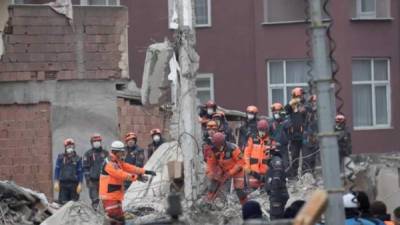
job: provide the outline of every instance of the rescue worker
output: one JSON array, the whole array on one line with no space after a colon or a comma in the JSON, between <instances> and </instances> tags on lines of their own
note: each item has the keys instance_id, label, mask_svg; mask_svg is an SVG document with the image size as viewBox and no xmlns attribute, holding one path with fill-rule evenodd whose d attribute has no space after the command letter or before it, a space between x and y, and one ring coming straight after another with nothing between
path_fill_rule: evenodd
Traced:
<instances>
[{"instance_id":1,"label":"rescue worker","mask_svg":"<svg viewBox=\"0 0 400 225\"><path fill-rule=\"evenodd\" d=\"M150 131L150 136L151 134L152 141L148 146L147 152L145 152L145 161L147 162L152 155L157 149L160 146L164 143L164 139L162 137L162 133L160 129L159 128L155 128Z\"/></svg>"},{"instance_id":2,"label":"rescue worker","mask_svg":"<svg viewBox=\"0 0 400 225\"><path fill-rule=\"evenodd\" d=\"M379 219L385 223L385 225L393 225L393 223L391 219L391 215L387 213L387 207L385 203L381 201L375 201L371 203L370 208L370 212L373 218Z\"/></svg>"},{"instance_id":3,"label":"rescue worker","mask_svg":"<svg viewBox=\"0 0 400 225\"><path fill-rule=\"evenodd\" d=\"M203 147L202 145L204 160L205 162L207 158L207 153L208 155L212 148L212 140L211 142L212 137L218 130L217 123L214 121L212 120L207 123L207 131L203 136Z\"/></svg>"},{"instance_id":4,"label":"rescue worker","mask_svg":"<svg viewBox=\"0 0 400 225\"><path fill-rule=\"evenodd\" d=\"M233 132L231 128L229 126L224 113L222 112L217 112L213 114L212 119L212 120L216 122L218 127L218 131L224 133L227 141L234 143L236 143L235 137L233 136Z\"/></svg>"},{"instance_id":5,"label":"rescue worker","mask_svg":"<svg viewBox=\"0 0 400 225\"><path fill-rule=\"evenodd\" d=\"M284 217L285 206L289 198L289 196L286 184L286 174L283 161L279 156L273 156L270 162L270 168L267 173L266 178L265 189L269 196L270 206L270 220L285 218Z\"/></svg>"},{"instance_id":6,"label":"rescue worker","mask_svg":"<svg viewBox=\"0 0 400 225\"><path fill-rule=\"evenodd\" d=\"M99 181L101 169L104 159L108 157L108 151L102 148L102 138L100 134L95 134L91 136L90 141L92 148L85 153L83 159L83 165L84 173L86 184L89 189L89 196L91 200L93 209L97 209L99 202L99 196L98 192L99 188Z\"/></svg>"},{"instance_id":7,"label":"rescue worker","mask_svg":"<svg viewBox=\"0 0 400 225\"><path fill-rule=\"evenodd\" d=\"M343 115L338 114L335 118L335 132L337 132L338 138L339 155L340 161L341 170L344 171L345 167L344 162L345 158L350 156L352 152L351 139L351 134L348 130L346 126L346 119L344 115Z\"/></svg>"},{"instance_id":8,"label":"rescue worker","mask_svg":"<svg viewBox=\"0 0 400 225\"><path fill-rule=\"evenodd\" d=\"M128 163L124 162L125 155L126 153L124 144L120 141L114 141L111 145L111 151L108 158L106 158L101 170L99 194L106 214L112 219L111 225L121 225L125 224L124 213L122 207L122 201L124 197L124 181L148 181L146 175L156 176L156 172L137 167Z\"/></svg>"},{"instance_id":9,"label":"rescue worker","mask_svg":"<svg viewBox=\"0 0 400 225\"><path fill-rule=\"evenodd\" d=\"M60 204L64 204L71 200L75 201L79 200L79 195L81 191L81 184L83 179L82 164L82 159L76 154L75 149L75 144L73 139L69 138L64 140L64 153L59 154L57 158L55 169L55 178L54 191L59 193L58 200Z\"/></svg>"},{"instance_id":10,"label":"rescue worker","mask_svg":"<svg viewBox=\"0 0 400 225\"><path fill-rule=\"evenodd\" d=\"M241 204L243 205L247 200L247 195L244 191L244 175L243 168L244 162L241 156L241 151L236 145L225 140L225 136L222 132L218 132L213 135L212 140L213 147L211 152L207 156L207 162L206 173L209 180L208 192L206 200L209 204L216 198L218 191L222 189L225 183L230 180L233 179L234 188Z\"/></svg>"},{"instance_id":11,"label":"rescue worker","mask_svg":"<svg viewBox=\"0 0 400 225\"><path fill-rule=\"evenodd\" d=\"M135 166L138 167L143 168L145 163L145 154L144 149L140 148L137 144L137 135L133 132L128 132L125 136L126 149L126 153L125 162ZM127 190L132 182L125 182L125 190Z\"/></svg>"},{"instance_id":12,"label":"rescue worker","mask_svg":"<svg viewBox=\"0 0 400 225\"><path fill-rule=\"evenodd\" d=\"M256 189L263 185L263 179L267 172L268 168L267 162L270 157L270 151L276 147L274 142L269 137L268 128L268 124L267 120L263 119L257 122L257 133L255 136L249 137L246 147L244 151L244 159L245 165L244 169L248 179L248 184L251 188Z\"/></svg>"},{"instance_id":13,"label":"rescue worker","mask_svg":"<svg viewBox=\"0 0 400 225\"><path fill-rule=\"evenodd\" d=\"M270 124L269 131L271 139L272 139L278 143L280 144L277 147L279 154L283 160L284 168L288 168L289 164L289 154L288 150L289 138L289 122L285 119L286 116L283 105L280 103L275 103L271 105L271 107L272 119L269 124Z\"/></svg>"},{"instance_id":14,"label":"rescue worker","mask_svg":"<svg viewBox=\"0 0 400 225\"><path fill-rule=\"evenodd\" d=\"M318 152L319 148L318 131L317 105L317 99L316 95L311 95L308 100L305 104L306 112L306 120L304 126L303 152L303 168L313 172L315 168L316 164L316 159L319 158Z\"/></svg>"},{"instance_id":15,"label":"rescue worker","mask_svg":"<svg viewBox=\"0 0 400 225\"><path fill-rule=\"evenodd\" d=\"M301 87L297 87L292 90L292 98L289 103L285 106L285 110L287 114L290 123L289 128L289 149L291 156L291 164L289 172L289 177L296 177L299 165L299 160L300 152L302 151L303 147L304 130L306 123L307 109L305 103L306 103L304 95L304 91Z\"/></svg>"},{"instance_id":16,"label":"rescue worker","mask_svg":"<svg viewBox=\"0 0 400 225\"><path fill-rule=\"evenodd\" d=\"M250 136L254 136L257 132L257 120L258 108L255 106L251 105L246 108L246 119L244 123L239 129L239 143L238 141L239 146L242 150L244 149Z\"/></svg>"},{"instance_id":17,"label":"rescue worker","mask_svg":"<svg viewBox=\"0 0 400 225\"><path fill-rule=\"evenodd\" d=\"M358 224L367 225L375 225L375 223L364 218L360 217L359 203L357 197L352 193L348 193L343 196L343 203L345 211L345 215L346 219L345 221L345 225L360 225Z\"/></svg>"},{"instance_id":18,"label":"rescue worker","mask_svg":"<svg viewBox=\"0 0 400 225\"><path fill-rule=\"evenodd\" d=\"M212 115L217 112L217 105L213 100L209 100L204 106L200 107L199 117L199 121L201 124L203 129L205 131L207 122L211 120L212 119Z\"/></svg>"}]
</instances>

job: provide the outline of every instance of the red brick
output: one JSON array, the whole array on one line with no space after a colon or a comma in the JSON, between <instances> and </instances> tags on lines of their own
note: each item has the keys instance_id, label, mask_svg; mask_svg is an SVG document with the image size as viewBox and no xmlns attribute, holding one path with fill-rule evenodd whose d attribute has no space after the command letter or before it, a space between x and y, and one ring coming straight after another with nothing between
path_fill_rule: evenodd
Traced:
<instances>
[{"instance_id":1,"label":"red brick","mask_svg":"<svg viewBox=\"0 0 400 225\"><path fill-rule=\"evenodd\" d=\"M35 17L37 16L29 17L20 17L14 16L11 21L11 25L16 26L24 26L22 25L30 26L28 25L35 26L39 26L43 25L50 26L61 26L65 25L67 26L69 25L68 20L64 17L58 17L56 16L51 18L51 19L44 17Z\"/></svg>"},{"instance_id":2,"label":"red brick","mask_svg":"<svg viewBox=\"0 0 400 225\"><path fill-rule=\"evenodd\" d=\"M119 33L121 32L121 28L118 26L85 26L85 33L88 34L114 34Z\"/></svg>"},{"instance_id":3,"label":"red brick","mask_svg":"<svg viewBox=\"0 0 400 225\"><path fill-rule=\"evenodd\" d=\"M93 16L86 16L83 22L84 25L106 25L104 26L111 25L115 25L115 20L102 16L95 17Z\"/></svg>"},{"instance_id":4,"label":"red brick","mask_svg":"<svg viewBox=\"0 0 400 225\"><path fill-rule=\"evenodd\" d=\"M70 33L72 33L72 30L70 26L14 26L13 29L13 35L17 34L34 35L39 35L43 34L47 35L62 35ZM59 37L62 38L61 36Z\"/></svg>"},{"instance_id":5,"label":"red brick","mask_svg":"<svg viewBox=\"0 0 400 225\"><path fill-rule=\"evenodd\" d=\"M27 7L17 6L13 6L11 12L14 18L18 17L57 17L57 15L53 10L46 6L40 7ZM46 18L46 20L50 20L47 18Z\"/></svg>"}]
</instances>

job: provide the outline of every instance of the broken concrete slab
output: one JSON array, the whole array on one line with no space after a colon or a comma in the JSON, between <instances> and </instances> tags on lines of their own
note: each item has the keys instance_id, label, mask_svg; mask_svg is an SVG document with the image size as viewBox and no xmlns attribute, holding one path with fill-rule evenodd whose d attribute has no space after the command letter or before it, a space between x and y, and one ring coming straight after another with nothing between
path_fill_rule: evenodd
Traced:
<instances>
[{"instance_id":1,"label":"broken concrete slab","mask_svg":"<svg viewBox=\"0 0 400 225\"><path fill-rule=\"evenodd\" d=\"M0 181L0 224L15 225L19 225L38 224L43 221L52 214L48 209L48 203L46 198L44 194L38 193L26 188L21 187L17 185L10 181Z\"/></svg>"},{"instance_id":2,"label":"broken concrete slab","mask_svg":"<svg viewBox=\"0 0 400 225\"><path fill-rule=\"evenodd\" d=\"M54 214L41 223L41 225L69 225L76 224L83 225L94 225L105 224L107 220L104 215L101 214L92 209L92 207L87 205L82 202L77 202L71 201L67 203Z\"/></svg>"},{"instance_id":3,"label":"broken concrete slab","mask_svg":"<svg viewBox=\"0 0 400 225\"><path fill-rule=\"evenodd\" d=\"M168 80L169 68L169 61L172 56L174 51L170 43L167 40L162 43L158 43L150 45L147 51L146 55L141 91L142 105L161 105L170 102L171 97L170 88L170 81Z\"/></svg>"}]
</instances>

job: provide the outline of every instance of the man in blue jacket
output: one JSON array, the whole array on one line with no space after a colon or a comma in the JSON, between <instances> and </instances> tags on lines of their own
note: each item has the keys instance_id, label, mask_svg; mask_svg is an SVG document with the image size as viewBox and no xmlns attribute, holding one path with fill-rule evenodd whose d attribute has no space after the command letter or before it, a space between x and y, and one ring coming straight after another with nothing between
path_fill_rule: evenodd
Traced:
<instances>
[{"instance_id":1,"label":"man in blue jacket","mask_svg":"<svg viewBox=\"0 0 400 225\"><path fill-rule=\"evenodd\" d=\"M83 178L82 163L82 159L76 154L75 149L75 144L73 139L69 138L64 141L64 145L65 149L64 153L59 154L57 158L55 170L55 181L54 188L55 192L59 192L58 200L60 204L64 204L71 200L75 201L79 200L79 195L81 191L81 186Z\"/></svg>"}]
</instances>

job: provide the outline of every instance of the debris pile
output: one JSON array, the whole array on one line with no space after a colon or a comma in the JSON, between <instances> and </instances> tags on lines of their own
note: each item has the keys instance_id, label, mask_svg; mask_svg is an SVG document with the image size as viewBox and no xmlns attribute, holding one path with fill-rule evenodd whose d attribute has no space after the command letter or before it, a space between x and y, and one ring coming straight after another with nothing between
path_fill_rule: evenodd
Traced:
<instances>
[{"instance_id":1,"label":"debris pile","mask_svg":"<svg viewBox=\"0 0 400 225\"><path fill-rule=\"evenodd\" d=\"M28 189L20 187L12 182L8 181L0 181L0 224L13 225L24 225L39 224L52 214L48 207L48 203L46 198L44 194L40 194Z\"/></svg>"},{"instance_id":2,"label":"debris pile","mask_svg":"<svg viewBox=\"0 0 400 225\"><path fill-rule=\"evenodd\" d=\"M50 217L45 220L41 225L92 225L105 224L106 220L105 216L97 212L87 205L82 202L77 202L71 201L67 203Z\"/></svg>"}]
</instances>

